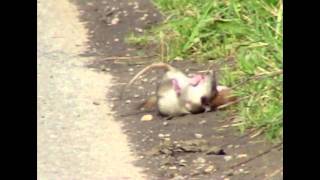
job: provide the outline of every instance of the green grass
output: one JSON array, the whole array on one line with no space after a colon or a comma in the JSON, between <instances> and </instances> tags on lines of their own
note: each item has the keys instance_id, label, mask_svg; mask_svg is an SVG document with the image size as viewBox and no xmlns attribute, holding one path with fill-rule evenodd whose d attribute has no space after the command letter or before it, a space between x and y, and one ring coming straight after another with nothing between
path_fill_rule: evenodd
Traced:
<instances>
[{"instance_id":1,"label":"green grass","mask_svg":"<svg viewBox=\"0 0 320 180\"><path fill-rule=\"evenodd\" d=\"M149 33L139 37L130 37L140 43L159 42L162 60L171 60L177 57L193 59L203 62L211 60L221 63L229 57L234 57L235 61L235 66L222 66L222 78L219 83L225 85L232 87L242 100L234 107L238 111L240 121L238 124L239 129L243 131L249 128L262 128L269 139L274 140L282 138L282 103L282 61L283 57L282 52L282 3L278 0L153 0L155 5L158 7L165 17L163 24L152 29Z\"/></svg>"}]
</instances>

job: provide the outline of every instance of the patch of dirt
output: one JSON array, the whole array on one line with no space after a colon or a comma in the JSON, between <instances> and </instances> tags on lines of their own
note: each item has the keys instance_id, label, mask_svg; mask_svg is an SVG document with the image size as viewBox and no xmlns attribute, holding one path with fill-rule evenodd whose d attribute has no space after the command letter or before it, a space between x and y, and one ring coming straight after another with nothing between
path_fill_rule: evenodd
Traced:
<instances>
[{"instance_id":1,"label":"patch of dirt","mask_svg":"<svg viewBox=\"0 0 320 180\"><path fill-rule=\"evenodd\" d=\"M231 125L235 124L232 111L220 111L177 117L170 120L157 116L156 111L141 111L136 108L144 99L155 92L156 84L162 72L154 71L149 73L124 92L122 101L120 95L126 83L141 69L155 60L151 58L137 59L111 59L105 60L101 57L123 56L136 56L143 50L143 54L154 54L153 46L148 49L128 45L123 42L124 37L138 28L144 29L162 20L159 14L149 1L144 0L126 1L122 0L112 1L95 0L85 1L76 0L75 3L79 5L82 21L86 22L88 27L92 33L90 42L92 50L85 55L98 55L102 58L96 60L90 67L102 72L109 73L116 77L116 84L111 90L111 96L106 99L112 103L112 108L116 112L115 119L124 123L124 129L132 144L132 149L141 157L137 162L138 166L145 167L146 172L153 179L240 179L244 180L257 179L282 179L282 145L276 146L267 142L261 136L249 137L256 132L241 134ZM171 64L187 73L193 73L207 68L208 64L201 64L191 61L175 61ZM120 20L116 25L109 26L106 22L111 22L113 17L109 20L102 17L108 18L110 7L122 11L128 12L127 16L118 16ZM142 115L151 114L154 119L147 121L141 121ZM140 19L145 13L149 14L147 20L141 21ZM120 41L113 41L116 37Z\"/></svg>"}]
</instances>

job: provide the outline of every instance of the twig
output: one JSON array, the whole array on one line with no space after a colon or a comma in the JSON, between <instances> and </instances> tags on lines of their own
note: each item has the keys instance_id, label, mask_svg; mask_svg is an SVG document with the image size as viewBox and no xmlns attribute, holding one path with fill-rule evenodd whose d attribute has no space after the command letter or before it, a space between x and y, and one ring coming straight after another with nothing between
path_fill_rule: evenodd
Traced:
<instances>
[{"instance_id":1,"label":"twig","mask_svg":"<svg viewBox=\"0 0 320 180\"><path fill-rule=\"evenodd\" d=\"M116 56L103 58L102 60L124 60L137 59L148 58L156 56L157 55L151 55L149 56Z\"/></svg>"},{"instance_id":2,"label":"twig","mask_svg":"<svg viewBox=\"0 0 320 180\"><path fill-rule=\"evenodd\" d=\"M226 143L222 145L221 144L221 148L223 148L240 140L241 139L246 137L254 133L256 131L252 130L250 131L252 132L248 132L248 133L243 135L239 137L234 140L233 139L231 143L229 142L230 143Z\"/></svg>"},{"instance_id":3,"label":"twig","mask_svg":"<svg viewBox=\"0 0 320 180\"><path fill-rule=\"evenodd\" d=\"M250 77L243 81L237 84L230 88L233 89L239 86L252 80L256 80L261 78L264 77L270 77L282 74L284 72L282 70L278 71L268 74L261 74Z\"/></svg>"},{"instance_id":4,"label":"twig","mask_svg":"<svg viewBox=\"0 0 320 180\"><path fill-rule=\"evenodd\" d=\"M265 151L261 153L257 154L257 155L250 158L249 159L236 164L229 167L230 169L234 169L234 168L239 166L243 164L245 164L256 159L257 159L257 158L269 153L270 152L274 149L281 146L283 143L284 142L282 142L278 144L273 146Z\"/></svg>"},{"instance_id":5,"label":"twig","mask_svg":"<svg viewBox=\"0 0 320 180\"><path fill-rule=\"evenodd\" d=\"M281 168L277 170L276 170L265 178L265 180L269 179L279 173L283 170L283 167Z\"/></svg>"},{"instance_id":6,"label":"twig","mask_svg":"<svg viewBox=\"0 0 320 180\"><path fill-rule=\"evenodd\" d=\"M125 114L119 116L122 117L127 117L135 115L137 115L145 113L151 113L155 111L140 111L138 112L133 113L129 113Z\"/></svg>"}]
</instances>

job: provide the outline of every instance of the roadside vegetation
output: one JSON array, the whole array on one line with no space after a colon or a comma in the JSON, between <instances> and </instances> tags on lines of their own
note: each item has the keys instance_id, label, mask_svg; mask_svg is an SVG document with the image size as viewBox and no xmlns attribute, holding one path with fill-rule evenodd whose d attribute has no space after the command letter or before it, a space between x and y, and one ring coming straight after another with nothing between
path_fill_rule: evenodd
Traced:
<instances>
[{"instance_id":1,"label":"roadside vegetation","mask_svg":"<svg viewBox=\"0 0 320 180\"><path fill-rule=\"evenodd\" d=\"M159 44L160 53L162 61L192 59L202 62L211 62L220 64L220 74L219 84L225 85L233 88L241 100L235 105L229 107L233 110L236 110L238 117L235 125L242 131L253 128L262 130L269 139L274 140L279 140L282 138L283 126L283 99L282 91L283 87L282 64L283 59L282 42L282 2L278 0L152 0L163 14L164 20L161 24L155 27L143 35L138 36L132 34L127 37L128 42L141 45L145 44L154 43Z\"/></svg>"}]
</instances>

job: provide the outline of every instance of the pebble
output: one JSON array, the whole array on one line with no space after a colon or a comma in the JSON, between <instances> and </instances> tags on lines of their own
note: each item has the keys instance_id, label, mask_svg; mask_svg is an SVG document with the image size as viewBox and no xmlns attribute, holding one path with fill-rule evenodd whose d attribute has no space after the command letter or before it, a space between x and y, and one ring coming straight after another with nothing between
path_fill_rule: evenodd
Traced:
<instances>
[{"instance_id":1,"label":"pebble","mask_svg":"<svg viewBox=\"0 0 320 180\"><path fill-rule=\"evenodd\" d=\"M183 58L181 57L175 57L174 60L179 61L183 60Z\"/></svg>"},{"instance_id":2,"label":"pebble","mask_svg":"<svg viewBox=\"0 0 320 180\"><path fill-rule=\"evenodd\" d=\"M149 79L145 78L141 80L144 82L147 82L148 80Z\"/></svg>"},{"instance_id":3,"label":"pebble","mask_svg":"<svg viewBox=\"0 0 320 180\"><path fill-rule=\"evenodd\" d=\"M228 148L232 148L234 146L231 144L226 147Z\"/></svg>"},{"instance_id":4,"label":"pebble","mask_svg":"<svg viewBox=\"0 0 320 180\"><path fill-rule=\"evenodd\" d=\"M131 100L126 100L125 103L127 104L131 103Z\"/></svg>"},{"instance_id":5,"label":"pebble","mask_svg":"<svg viewBox=\"0 0 320 180\"><path fill-rule=\"evenodd\" d=\"M232 158L232 156L224 156L225 161L230 161Z\"/></svg>"},{"instance_id":6,"label":"pebble","mask_svg":"<svg viewBox=\"0 0 320 180\"><path fill-rule=\"evenodd\" d=\"M128 71L131 72L135 70L133 68L129 68Z\"/></svg>"},{"instance_id":7,"label":"pebble","mask_svg":"<svg viewBox=\"0 0 320 180\"><path fill-rule=\"evenodd\" d=\"M203 120L199 122L200 125L203 124L207 123L206 122L206 120Z\"/></svg>"},{"instance_id":8,"label":"pebble","mask_svg":"<svg viewBox=\"0 0 320 180\"><path fill-rule=\"evenodd\" d=\"M142 21L146 20L146 19L148 16L148 14L144 14L140 19Z\"/></svg>"},{"instance_id":9,"label":"pebble","mask_svg":"<svg viewBox=\"0 0 320 180\"><path fill-rule=\"evenodd\" d=\"M245 158L249 156L246 154L240 154L236 156L238 157L236 158Z\"/></svg>"},{"instance_id":10,"label":"pebble","mask_svg":"<svg viewBox=\"0 0 320 180\"><path fill-rule=\"evenodd\" d=\"M160 138L164 138L164 134L158 134L159 139Z\"/></svg>"},{"instance_id":11,"label":"pebble","mask_svg":"<svg viewBox=\"0 0 320 180\"><path fill-rule=\"evenodd\" d=\"M235 148L239 148L241 146L239 145L235 145Z\"/></svg>"},{"instance_id":12,"label":"pebble","mask_svg":"<svg viewBox=\"0 0 320 180\"><path fill-rule=\"evenodd\" d=\"M97 102L93 102L94 105L99 105L101 104Z\"/></svg>"},{"instance_id":13,"label":"pebble","mask_svg":"<svg viewBox=\"0 0 320 180\"><path fill-rule=\"evenodd\" d=\"M213 165L208 166L206 169L204 169L205 174L206 173L210 173L215 169Z\"/></svg>"},{"instance_id":14,"label":"pebble","mask_svg":"<svg viewBox=\"0 0 320 180\"><path fill-rule=\"evenodd\" d=\"M143 29L139 28L135 28L136 31L142 33L143 31Z\"/></svg>"},{"instance_id":15,"label":"pebble","mask_svg":"<svg viewBox=\"0 0 320 180\"><path fill-rule=\"evenodd\" d=\"M135 93L134 98L138 98L139 96L140 95L136 94Z\"/></svg>"},{"instance_id":16,"label":"pebble","mask_svg":"<svg viewBox=\"0 0 320 180\"><path fill-rule=\"evenodd\" d=\"M143 90L144 88L141 86L138 87L139 90Z\"/></svg>"},{"instance_id":17,"label":"pebble","mask_svg":"<svg viewBox=\"0 0 320 180\"><path fill-rule=\"evenodd\" d=\"M120 40L117 38L115 38L114 41L117 42Z\"/></svg>"},{"instance_id":18,"label":"pebble","mask_svg":"<svg viewBox=\"0 0 320 180\"><path fill-rule=\"evenodd\" d=\"M143 116L142 115L141 121L151 121L153 118L154 117L150 114L148 114Z\"/></svg>"},{"instance_id":19,"label":"pebble","mask_svg":"<svg viewBox=\"0 0 320 180\"><path fill-rule=\"evenodd\" d=\"M193 161L196 163L201 163L201 164L206 162L206 160L200 157L195 160Z\"/></svg>"},{"instance_id":20,"label":"pebble","mask_svg":"<svg viewBox=\"0 0 320 180\"><path fill-rule=\"evenodd\" d=\"M233 176L234 174L233 170L231 169L226 171L223 173L227 176Z\"/></svg>"},{"instance_id":21,"label":"pebble","mask_svg":"<svg viewBox=\"0 0 320 180\"><path fill-rule=\"evenodd\" d=\"M202 138L204 136L202 134L196 133L195 132L195 137L198 138Z\"/></svg>"},{"instance_id":22,"label":"pebble","mask_svg":"<svg viewBox=\"0 0 320 180\"><path fill-rule=\"evenodd\" d=\"M168 122L163 122L163 125L166 126L168 125Z\"/></svg>"},{"instance_id":23,"label":"pebble","mask_svg":"<svg viewBox=\"0 0 320 180\"><path fill-rule=\"evenodd\" d=\"M172 166L167 169L173 170L176 170L178 168L176 166Z\"/></svg>"}]
</instances>

